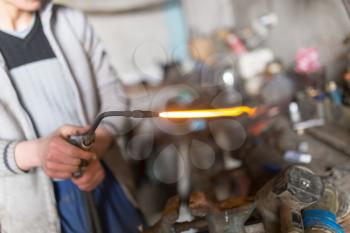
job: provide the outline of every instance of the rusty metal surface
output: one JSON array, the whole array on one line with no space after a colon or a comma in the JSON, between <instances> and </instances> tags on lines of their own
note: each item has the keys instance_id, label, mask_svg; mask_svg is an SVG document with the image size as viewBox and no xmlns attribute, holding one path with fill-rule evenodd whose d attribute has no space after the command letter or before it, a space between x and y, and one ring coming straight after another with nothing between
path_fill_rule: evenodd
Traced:
<instances>
[{"instance_id":1,"label":"rusty metal surface","mask_svg":"<svg viewBox=\"0 0 350 233\"><path fill-rule=\"evenodd\" d=\"M145 233L176 233L175 226L174 226L179 216L179 211L181 202L179 196L174 196L168 200L163 212L162 216L160 220L160 221L153 226L143 231Z\"/></svg>"},{"instance_id":2,"label":"rusty metal surface","mask_svg":"<svg viewBox=\"0 0 350 233\"><path fill-rule=\"evenodd\" d=\"M224 201L214 202L207 197L207 195L202 192L195 192L190 196L189 203L190 212L195 219L189 222L177 222L179 216L180 200L178 196L169 199L159 222L153 226L143 231L143 233L175 233L185 231L190 229L207 230L211 233L246 233L246 227L249 231L247 232L261 233L262 224L255 224L248 227L244 225L256 207L256 203L252 202L252 198L247 198L243 197L237 198L230 198Z\"/></svg>"},{"instance_id":3,"label":"rusty metal surface","mask_svg":"<svg viewBox=\"0 0 350 233\"><path fill-rule=\"evenodd\" d=\"M217 212L210 212L207 217L209 226L208 227L210 233L246 233L245 228L245 224L248 219L256 207L255 203L251 203L243 206L232 209L224 210Z\"/></svg>"},{"instance_id":4,"label":"rusty metal surface","mask_svg":"<svg viewBox=\"0 0 350 233\"><path fill-rule=\"evenodd\" d=\"M208 199L204 193L200 192L194 192L190 198L189 207L193 216L200 217L206 217L208 225L209 233L223 233L227 232L236 233L245 233L245 224L248 219L256 207L255 203L248 199L244 197L236 198L231 198L224 201L218 202L214 202Z\"/></svg>"},{"instance_id":5,"label":"rusty metal surface","mask_svg":"<svg viewBox=\"0 0 350 233\"><path fill-rule=\"evenodd\" d=\"M200 231L204 231L207 230L207 224L208 226L206 219L197 219L189 222L185 222L177 223L175 225L175 229L176 233L179 233L190 230L191 229L195 229Z\"/></svg>"}]
</instances>

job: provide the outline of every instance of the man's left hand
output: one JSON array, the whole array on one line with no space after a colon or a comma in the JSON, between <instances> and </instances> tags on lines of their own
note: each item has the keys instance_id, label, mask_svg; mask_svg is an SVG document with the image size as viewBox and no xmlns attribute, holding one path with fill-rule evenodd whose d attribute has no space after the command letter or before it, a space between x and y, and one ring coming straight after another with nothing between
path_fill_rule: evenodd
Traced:
<instances>
[{"instance_id":1,"label":"man's left hand","mask_svg":"<svg viewBox=\"0 0 350 233\"><path fill-rule=\"evenodd\" d=\"M95 159L90 162L82 177L78 178L72 178L73 183L77 185L78 186L80 190L84 191L89 192L93 190L103 181L105 177L105 173L103 168L99 160Z\"/></svg>"}]
</instances>

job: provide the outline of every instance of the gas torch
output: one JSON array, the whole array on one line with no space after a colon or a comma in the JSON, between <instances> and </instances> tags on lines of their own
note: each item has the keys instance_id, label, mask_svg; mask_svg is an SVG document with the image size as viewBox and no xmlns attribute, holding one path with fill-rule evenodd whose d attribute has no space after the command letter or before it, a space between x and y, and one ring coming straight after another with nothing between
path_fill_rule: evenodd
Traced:
<instances>
[{"instance_id":1,"label":"gas torch","mask_svg":"<svg viewBox=\"0 0 350 233\"><path fill-rule=\"evenodd\" d=\"M105 112L99 115L96 119L94 123L91 127L85 134L76 136L71 136L68 140L70 143L84 150L90 150L95 140L95 132L97 128L103 119L107 117L117 116L121 117L136 118L154 118L161 117L159 118L178 119L185 119L208 118L233 117L237 117L246 114L250 117L255 116L256 112L256 108L252 108L247 106L240 106L236 107L215 109L184 110L178 111L159 112L145 111L140 110L128 111L115 111ZM78 171L73 174L74 177L81 177L83 174L89 162L85 160L82 160Z\"/></svg>"}]
</instances>

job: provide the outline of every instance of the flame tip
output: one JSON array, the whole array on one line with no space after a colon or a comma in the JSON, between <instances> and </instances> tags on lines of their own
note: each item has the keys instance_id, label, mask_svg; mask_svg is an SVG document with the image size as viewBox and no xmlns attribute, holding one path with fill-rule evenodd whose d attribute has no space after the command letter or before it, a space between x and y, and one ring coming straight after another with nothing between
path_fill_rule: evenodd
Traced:
<instances>
[{"instance_id":1,"label":"flame tip","mask_svg":"<svg viewBox=\"0 0 350 233\"><path fill-rule=\"evenodd\" d=\"M253 108L248 106L240 106L238 107L226 108L216 109L212 109L190 110L173 111L165 112L161 112L159 113L159 117L164 118L175 118L179 119L198 118L206 118L227 117L237 117L245 113L250 117L256 116L257 108Z\"/></svg>"}]
</instances>

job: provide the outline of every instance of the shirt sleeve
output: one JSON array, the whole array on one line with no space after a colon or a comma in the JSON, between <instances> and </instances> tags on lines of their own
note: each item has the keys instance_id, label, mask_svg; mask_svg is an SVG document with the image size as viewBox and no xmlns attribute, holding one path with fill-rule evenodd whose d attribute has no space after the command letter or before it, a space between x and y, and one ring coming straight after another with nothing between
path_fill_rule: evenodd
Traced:
<instances>
[{"instance_id":1,"label":"shirt sleeve","mask_svg":"<svg viewBox=\"0 0 350 233\"><path fill-rule=\"evenodd\" d=\"M124 87L117 73L112 65L105 49L100 39L95 32L85 15L80 11L75 9L64 7L65 10L71 24L80 40L88 58L90 61L92 72L96 81L96 89L97 89L100 106L99 113L115 110L119 111L128 110L128 104L129 102L124 90ZM124 134L127 130L127 119L120 117L106 118L101 125L107 129L113 135L119 135Z\"/></svg>"},{"instance_id":2,"label":"shirt sleeve","mask_svg":"<svg viewBox=\"0 0 350 233\"><path fill-rule=\"evenodd\" d=\"M92 27L84 15L85 34L84 32L84 45L92 65L97 84L97 88L100 100L100 113L107 111L115 110L119 111L128 110L128 99L125 93L123 85L117 73L111 64L108 56L103 46L101 41L94 31ZM121 117L114 117L112 118L106 118L101 125L109 131L113 135L123 135L127 128L126 119Z\"/></svg>"},{"instance_id":3,"label":"shirt sleeve","mask_svg":"<svg viewBox=\"0 0 350 233\"><path fill-rule=\"evenodd\" d=\"M20 169L17 165L15 158L15 149L17 145L20 142L16 141L8 141L0 140L0 176L7 176L20 174L24 174L25 172Z\"/></svg>"}]
</instances>

